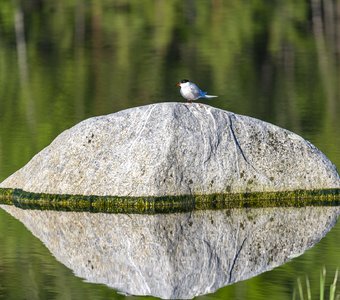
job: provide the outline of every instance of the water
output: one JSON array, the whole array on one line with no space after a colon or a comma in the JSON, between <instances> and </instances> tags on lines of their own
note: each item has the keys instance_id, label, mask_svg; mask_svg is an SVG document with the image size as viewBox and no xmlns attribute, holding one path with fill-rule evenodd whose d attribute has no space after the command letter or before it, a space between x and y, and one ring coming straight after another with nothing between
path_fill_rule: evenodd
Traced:
<instances>
[{"instance_id":1,"label":"water","mask_svg":"<svg viewBox=\"0 0 340 300\"><path fill-rule=\"evenodd\" d=\"M260 273L259 276L220 289L215 293L203 297L241 299L261 299L268 297L275 299L291 299L293 290L296 286L296 278L308 276L310 280L314 297L319 293L319 266L326 266L328 271L327 284L331 283L335 264L340 260L337 237L340 231L339 224L319 243L303 255L269 272L262 272L286 261L288 257L298 255L319 241L328 230L339 212L339 208L274 208L262 209L214 211L168 215L124 215L22 210L18 208L5 208L28 227L40 239L35 238L21 223L0 210L1 282L0 296L6 299L50 299L64 298L69 299L97 299L118 298L122 296L107 286L84 282L79 276L93 282L104 282L109 285L119 286L123 289L141 293L146 290L141 277L158 293L166 294L167 290L158 289L152 284L160 277L160 287L167 286L167 279L171 279L171 283L181 280L189 287L194 284L195 289L181 290L180 286L174 292L188 295L211 285L215 277L209 269L214 269L218 277L222 275L228 277L228 273L220 272L230 264L230 258L234 252L234 244L247 237L233 269L231 280L246 278L252 273ZM251 256L250 262L243 265L242 260ZM169 274L172 267L177 271L173 275ZM152 274L147 272L151 266L154 270ZM201 279L191 282L190 277ZM243 229L235 230L243 223ZM206 257L211 250L212 258ZM73 276L73 270L79 277ZM126 277L130 280L118 280ZM190 248L198 251L189 252ZM200 269L205 272L200 275ZM162 276L163 272L169 276Z\"/></svg>"},{"instance_id":2,"label":"water","mask_svg":"<svg viewBox=\"0 0 340 300\"><path fill-rule=\"evenodd\" d=\"M340 168L340 108L339 59L340 47L339 18L339 2L333 1L294 2L282 2L270 4L260 1L245 3L238 1L110 1L30 1L3 1L0 6L0 181L28 162L30 158L47 145L62 131L88 117L115 112L129 107L165 101L182 101L175 83L180 79L189 78L205 90L220 97L204 102L214 106L261 119L288 129L308 139L321 150ZM30 299L81 298L97 299L122 296L104 286L86 283L72 275L71 271L56 261L42 244L19 223L1 211L0 216L1 231L0 258L0 295L7 299L23 299L26 292L30 291ZM331 274L339 264L340 258L338 253L340 230L339 223L320 243L300 257L274 270L249 280L222 289L209 297L218 298L223 297L257 299L268 297L275 299L290 299L297 277L306 274L310 277L313 288L317 290L319 271L324 264Z\"/></svg>"}]
</instances>

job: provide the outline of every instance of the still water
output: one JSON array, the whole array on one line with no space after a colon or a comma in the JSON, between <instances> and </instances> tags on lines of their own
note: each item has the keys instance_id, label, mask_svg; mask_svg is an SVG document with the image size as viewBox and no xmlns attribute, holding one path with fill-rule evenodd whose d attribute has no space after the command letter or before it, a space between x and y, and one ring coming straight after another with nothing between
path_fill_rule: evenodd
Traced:
<instances>
[{"instance_id":1,"label":"still water","mask_svg":"<svg viewBox=\"0 0 340 300\"><path fill-rule=\"evenodd\" d=\"M213 106L265 120L290 130L309 140L328 156L340 170L340 31L340 1L282 1L278 3L229 1L79 1L20 0L0 2L0 182L28 162L30 158L48 144L62 131L88 117L110 113L135 106L166 101L182 101L175 83L180 79L187 78L195 82L204 90L220 97L203 102ZM0 216L0 297L7 299L104 299L125 297L105 286L88 283L73 275L72 271L57 261L43 245L20 223L1 210ZM312 288L317 294L320 268L327 266L329 282L340 261L339 247L340 231L339 223L321 242L298 258L271 271L224 288L209 296L214 298L249 299L291 299L297 277L308 274Z\"/></svg>"}]
</instances>

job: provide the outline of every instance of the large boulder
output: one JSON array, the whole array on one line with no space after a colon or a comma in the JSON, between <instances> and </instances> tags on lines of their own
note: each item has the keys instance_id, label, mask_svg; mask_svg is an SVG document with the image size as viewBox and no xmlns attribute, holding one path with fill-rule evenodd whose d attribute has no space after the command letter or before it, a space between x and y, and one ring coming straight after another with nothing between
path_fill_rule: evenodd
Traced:
<instances>
[{"instance_id":1,"label":"large boulder","mask_svg":"<svg viewBox=\"0 0 340 300\"><path fill-rule=\"evenodd\" d=\"M236 114L202 104L160 103L125 110L112 114L88 119L61 133L51 144L36 155L28 164L1 183L0 187L19 188L31 192L39 192L57 194L70 194L126 196L151 196L242 192L308 190L340 187L340 179L335 167L316 147L296 134L273 125L253 118Z\"/></svg>"}]
</instances>

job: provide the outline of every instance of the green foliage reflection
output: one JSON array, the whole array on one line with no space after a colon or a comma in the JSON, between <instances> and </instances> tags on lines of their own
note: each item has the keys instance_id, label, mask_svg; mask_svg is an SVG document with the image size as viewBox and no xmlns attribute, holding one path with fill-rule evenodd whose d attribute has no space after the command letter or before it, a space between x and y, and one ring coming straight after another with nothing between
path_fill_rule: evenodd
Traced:
<instances>
[{"instance_id":1,"label":"green foliage reflection","mask_svg":"<svg viewBox=\"0 0 340 300\"><path fill-rule=\"evenodd\" d=\"M268 3L264 1L198 1L194 3L187 1L37 1L16 1L0 2L0 98L0 152L1 165L0 178L4 178L19 167L66 128L89 116L114 112L128 107L161 101L182 101L174 84L179 78L188 77L197 82L204 88L221 96L210 103L215 106L264 119L297 132L316 143L336 164L340 165L340 158L337 150L340 144L339 117L339 66L337 56L339 45L335 32L339 25L339 20L330 8L340 5L337 1L324 2L284 1Z\"/></svg>"}]
</instances>

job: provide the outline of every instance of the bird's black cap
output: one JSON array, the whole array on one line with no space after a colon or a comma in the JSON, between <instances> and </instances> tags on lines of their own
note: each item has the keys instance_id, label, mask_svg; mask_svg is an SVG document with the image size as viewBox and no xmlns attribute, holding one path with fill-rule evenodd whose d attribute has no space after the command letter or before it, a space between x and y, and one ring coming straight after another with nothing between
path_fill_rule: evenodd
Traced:
<instances>
[{"instance_id":1,"label":"bird's black cap","mask_svg":"<svg viewBox=\"0 0 340 300\"><path fill-rule=\"evenodd\" d=\"M190 81L186 79L185 79L183 79L179 82L182 83L186 83Z\"/></svg>"}]
</instances>

